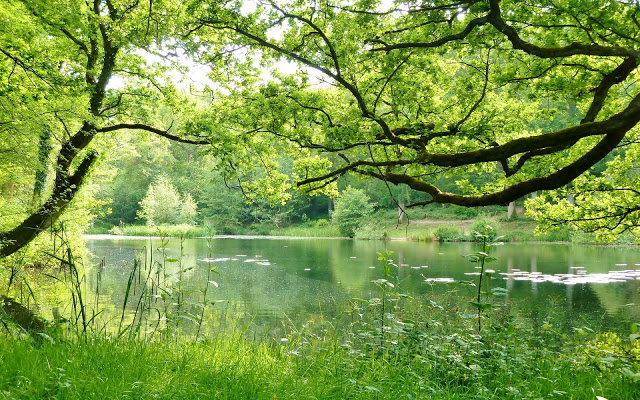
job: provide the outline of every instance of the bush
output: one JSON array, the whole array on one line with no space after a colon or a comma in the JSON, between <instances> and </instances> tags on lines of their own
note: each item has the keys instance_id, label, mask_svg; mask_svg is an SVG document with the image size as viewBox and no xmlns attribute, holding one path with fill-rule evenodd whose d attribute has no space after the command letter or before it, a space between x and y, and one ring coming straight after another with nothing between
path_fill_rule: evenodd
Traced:
<instances>
[{"instance_id":1,"label":"bush","mask_svg":"<svg viewBox=\"0 0 640 400\"><path fill-rule=\"evenodd\" d=\"M385 237L386 233L383 233L381 229L373 223L366 223L355 230L354 237L358 239L380 239Z\"/></svg>"},{"instance_id":2,"label":"bush","mask_svg":"<svg viewBox=\"0 0 640 400\"><path fill-rule=\"evenodd\" d=\"M558 228L536 235L536 240L546 242L544 241L553 242L567 242L571 241L572 234L573 232L568 228Z\"/></svg>"},{"instance_id":3,"label":"bush","mask_svg":"<svg viewBox=\"0 0 640 400\"><path fill-rule=\"evenodd\" d=\"M496 237L499 236L499 227L496 221L488 218L479 218L473 222L470 229L471 233L471 240L476 240L473 234L474 231L483 234L488 234L488 240L491 241L495 240ZM491 227L491 229L486 229L487 226Z\"/></svg>"},{"instance_id":4,"label":"bush","mask_svg":"<svg viewBox=\"0 0 640 400\"><path fill-rule=\"evenodd\" d=\"M369 198L363 190L351 188L350 186L340 194L336 201L335 210L332 215L332 220L337 226L341 233L346 236L353 237L357 229L361 228L366 221L371 217L374 211L374 207L371 203Z\"/></svg>"},{"instance_id":5,"label":"bush","mask_svg":"<svg viewBox=\"0 0 640 400\"><path fill-rule=\"evenodd\" d=\"M438 240L443 241L461 241L465 239L464 235L462 234L460 230L457 226L449 225L442 225L437 227L433 234Z\"/></svg>"},{"instance_id":6,"label":"bush","mask_svg":"<svg viewBox=\"0 0 640 400\"><path fill-rule=\"evenodd\" d=\"M157 226L139 225L134 225L114 226L108 232L114 235L135 236L156 236L179 237L181 236L186 238L212 236L216 233L209 227L195 226L187 224L183 224L179 225L161 225Z\"/></svg>"},{"instance_id":7,"label":"bush","mask_svg":"<svg viewBox=\"0 0 640 400\"><path fill-rule=\"evenodd\" d=\"M535 241L536 239L533 233L532 232L514 231L510 231L512 232L508 232L503 236L505 236L503 240L506 242L526 242Z\"/></svg>"},{"instance_id":8,"label":"bush","mask_svg":"<svg viewBox=\"0 0 640 400\"><path fill-rule=\"evenodd\" d=\"M137 212L139 217L146 220L148 225L153 226L153 225L174 224L178 223L183 224L193 224L197 213L197 205L190 194L186 193L181 196L166 176L160 176L150 185L146 195L140 202L141 209Z\"/></svg>"}]
</instances>

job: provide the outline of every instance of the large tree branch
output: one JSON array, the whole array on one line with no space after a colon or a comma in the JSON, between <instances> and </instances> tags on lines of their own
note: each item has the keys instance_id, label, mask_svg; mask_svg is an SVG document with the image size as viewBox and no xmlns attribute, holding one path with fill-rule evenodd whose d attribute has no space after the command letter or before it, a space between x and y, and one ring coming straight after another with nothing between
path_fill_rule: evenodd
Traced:
<instances>
[{"instance_id":1,"label":"large tree branch","mask_svg":"<svg viewBox=\"0 0 640 400\"><path fill-rule=\"evenodd\" d=\"M582 123L590 122L594 121L604 105L610 89L615 85L624 82L629 76L638 66L639 57L635 57L631 58L627 58L616 68L610 73L605 75L598 86L594 91L594 97L589 108L581 122Z\"/></svg>"},{"instance_id":2,"label":"large tree branch","mask_svg":"<svg viewBox=\"0 0 640 400\"><path fill-rule=\"evenodd\" d=\"M84 182L90 170L97 158L97 153L91 151L80 164L73 175L69 176L68 175L56 180L54 191L49 198L37 211L32 214L19 225L9 231L0 233L0 258L8 256L14 253L28 244L41 232L45 230L55 223L68 206Z\"/></svg>"},{"instance_id":3,"label":"large tree branch","mask_svg":"<svg viewBox=\"0 0 640 400\"><path fill-rule=\"evenodd\" d=\"M558 47L543 47L535 45L526 41L521 38L516 29L506 23L501 17L500 0L489 0L491 9L488 15L488 22L507 37L514 49L521 50L529 54L542 58L552 58L567 57L575 55L581 55L613 57L638 57L640 53L634 50L618 46L604 46L597 44L586 44L574 42L566 46Z\"/></svg>"},{"instance_id":4,"label":"large tree branch","mask_svg":"<svg viewBox=\"0 0 640 400\"><path fill-rule=\"evenodd\" d=\"M544 177L531 179L518 183L498 192L477 196L470 196L441 192L436 186L406 174L396 174L389 172L383 176L369 172L364 173L397 184L406 184L413 189L430 194L434 202L449 203L467 206L479 206L495 204L505 204L533 191L555 189L568 183L587 170L618 146L628 131L640 121L640 95L638 95L624 111L605 121L588 123L541 135L517 139L500 146L469 152L446 154L438 154L423 152L419 160L393 160L375 163L368 161L355 161L326 174L299 181L298 186L330 179L358 169L362 166L398 166L415 164L454 167L490 162L501 162L518 153L525 153L532 157L538 155L548 154L565 149L580 139L591 136L604 135L600 142L584 155L560 170ZM511 176L514 171L506 171ZM530 150L537 147L537 152Z\"/></svg>"},{"instance_id":5,"label":"large tree branch","mask_svg":"<svg viewBox=\"0 0 640 400\"><path fill-rule=\"evenodd\" d=\"M340 70L339 59L333 45L327 35L323 32L321 28L308 19L292 14L290 14L278 9L286 17L308 25L313 31L320 35L323 41L329 50L333 66L336 70L335 72L293 50L283 47L249 31L241 25L235 25L219 24L215 21L200 20L201 26L208 26L215 29L228 29L237 33L254 42L258 45L276 52L320 72L339 83L342 87L349 91L356 101L363 117L370 119L377 123L381 128L385 136L393 142L402 145L409 145L410 142L394 135L391 129L387 123L368 108L366 101L356 86L343 77Z\"/></svg>"},{"instance_id":6,"label":"large tree branch","mask_svg":"<svg viewBox=\"0 0 640 400\"><path fill-rule=\"evenodd\" d=\"M382 46L372 48L371 51L383 51L388 52L393 50L415 48L437 48L449 43L459 41L466 38L476 28L489 24L506 36L514 48L541 58L554 58L567 57L575 55L583 55L612 57L636 58L640 55L639 51L619 46L605 46L597 44L586 44L574 42L566 46L558 47L541 47L526 41L520 37L517 30L505 22L501 15L500 0L489 0L490 11L487 15L475 18L468 22L462 30L432 41L418 42L404 42L392 44L386 43L378 38L367 40L368 43L378 44Z\"/></svg>"},{"instance_id":7,"label":"large tree branch","mask_svg":"<svg viewBox=\"0 0 640 400\"><path fill-rule=\"evenodd\" d=\"M621 130L607 135L595 146L581 157L560 170L546 176L533 178L520 182L496 192L478 195L465 195L443 192L434 185L404 174L386 173L384 178L393 184L405 184L413 189L427 193L432 196L434 202L454 204L469 207L492 205L505 205L525 195L536 191L556 189L569 183L586 171L597 162L602 159L617 146L626 134L626 130Z\"/></svg>"},{"instance_id":8,"label":"large tree branch","mask_svg":"<svg viewBox=\"0 0 640 400\"><path fill-rule=\"evenodd\" d=\"M445 36L439 39L429 42L409 42L393 44L388 44L379 39L370 39L366 41L367 43L383 45L383 46L371 48L370 51L376 52L383 51L387 52L398 49L421 48L433 48L440 47L448 43L464 39L477 27L487 24L489 21L489 16L483 16L472 20L467 24L463 30L457 33Z\"/></svg>"},{"instance_id":9,"label":"large tree branch","mask_svg":"<svg viewBox=\"0 0 640 400\"><path fill-rule=\"evenodd\" d=\"M170 139L170 140L182 143L200 145L204 145L211 144L211 140L199 139L188 139L177 136L169 133L168 130L162 130L145 124L137 123L122 123L101 128L97 129L97 132L110 132L124 129L137 130L141 130L153 133L160 136Z\"/></svg>"},{"instance_id":10,"label":"large tree branch","mask_svg":"<svg viewBox=\"0 0 640 400\"><path fill-rule=\"evenodd\" d=\"M363 166L374 167L384 167L403 166L412 164L416 161L404 160L374 161L359 160L354 162L353 162L324 175L305 179L296 183L298 187L317 182L320 182L332 179L332 178L342 176L348 172L356 170Z\"/></svg>"},{"instance_id":11,"label":"large tree branch","mask_svg":"<svg viewBox=\"0 0 640 400\"><path fill-rule=\"evenodd\" d=\"M554 147L559 144L592 136L597 136L620 132L625 133L640 121L640 95L637 95L629 104L625 110L604 121L592 122L574 126L550 133L516 139L499 146L474 151L448 154L431 153L424 151L421 155L421 162L433 165L455 167L485 162L501 161L517 154L529 152L533 150Z\"/></svg>"}]
</instances>

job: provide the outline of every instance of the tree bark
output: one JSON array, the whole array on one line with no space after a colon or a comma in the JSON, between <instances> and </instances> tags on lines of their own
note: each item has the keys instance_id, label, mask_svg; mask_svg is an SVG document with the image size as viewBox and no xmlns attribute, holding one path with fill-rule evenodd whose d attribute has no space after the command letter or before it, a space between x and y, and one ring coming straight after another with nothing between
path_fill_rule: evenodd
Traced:
<instances>
[{"instance_id":1,"label":"tree bark","mask_svg":"<svg viewBox=\"0 0 640 400\"><path fill-rule=\"evenodd\" d=\"M8 256L14 253L29 244L39 233L48 228L56 222L71 202L78 191L84 182L97 157L97 153L91 152L84 159L73 175L68 176L65 178L57 178L54 191L46 202L27 218L19 225L9 231L0 233L0 258Z\"/></svg>"}]
</instances>

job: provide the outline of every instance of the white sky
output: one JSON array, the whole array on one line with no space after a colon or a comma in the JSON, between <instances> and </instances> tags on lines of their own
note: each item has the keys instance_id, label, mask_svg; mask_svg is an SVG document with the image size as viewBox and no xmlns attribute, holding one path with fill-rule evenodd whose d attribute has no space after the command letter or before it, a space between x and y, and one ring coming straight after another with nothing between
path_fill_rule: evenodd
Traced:
<instances>
[{"instance_id":1,"label":"white sky","mask_svg":"<svg viewBox=\"0 0 640 400\"><path fill-rule=\"evenodd\" d=\"M210 66L197 63L192 59L180 53L180 49L178 49L178 55L177 59L182 67L187 67L188 72L185 74L177 70L169 73L169 77L176 86L181 89L186 91L193 90L202 90L207 86L215 88L218 85L209 78L209 74L211 70ZM281 60L276 62L272 68L285 75L295 74L301 68L295 63L285 60ZM327 86L326 78L316 70L304 67L311 78L312 85ZM158 63L167 65L168 61L151 53L142 50L138 53L147 60L149 64ZM109 89L122 89L125 85L124 77L115 75L108 84ZM257 3L255 0L243 1L241 13L247 15L256 10ZM266 32L267 37L276 39L282 36L283 28L277 27ZM393 6L393 0L382 0L380 10L387 10ZM273 79L268 70L264 70L262 77L265 81Z\"/></svg>"}]
</instances>

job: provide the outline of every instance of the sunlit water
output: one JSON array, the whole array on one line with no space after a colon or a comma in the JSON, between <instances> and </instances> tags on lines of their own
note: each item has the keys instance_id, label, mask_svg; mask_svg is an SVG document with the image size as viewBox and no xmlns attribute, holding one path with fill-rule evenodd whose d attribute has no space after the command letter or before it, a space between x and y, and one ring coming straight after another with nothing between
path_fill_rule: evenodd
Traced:
<instances>
[{"instance_id":1,"label":"sunlit water","mask_svg":"<svg viewBox=\"0 0 640 400\"><path fill-rule=\"evenodd\" d=\"M197 291L204 288L209 268L216 265L219 274L212 278L217 285L209 288L209 300L219 301L213 308L224 309L233 318L242 319L267 330L281 326L283 322L300 324L319 315L331 317L342 311L349 299L377 297L379 293L371 281L383 277L382 266L377 253L389 250L395 252L390 256L398 266L396 271L402 292L410 294L436 293L451 289L451 281L477 280L478 270L463 255L479 250L479 245L470 243L430 243L403 241L357 241L333 239L315 239L218 237L211 241L211 251L205 239L187 239L181 244L178 239L169 239L165 259L181 259L183 269L182 284L185 291L190 290L197 302ZM520 319L542 316L551 309L564 311L567 321L582 319L595 328L626 330L631 322L640 322L640 250L634 247L607 247L537 244L507 244L489 249L498 260L487 265L493 272L490 286L505 288L509 302L522 305L513 309ZM97 258L106 260L106 266L102 274L102 291L117 310L121 308L127 283L134 258L162 260L160 239L87 237L87 247ZM178 262L169 262L166 269L173 274L169 284L176 285ZM473 288L460 289L461 302L467 302L473 294ZM89 284L95 281L90 272Z\"/></svg>"}]
</instances>

